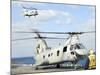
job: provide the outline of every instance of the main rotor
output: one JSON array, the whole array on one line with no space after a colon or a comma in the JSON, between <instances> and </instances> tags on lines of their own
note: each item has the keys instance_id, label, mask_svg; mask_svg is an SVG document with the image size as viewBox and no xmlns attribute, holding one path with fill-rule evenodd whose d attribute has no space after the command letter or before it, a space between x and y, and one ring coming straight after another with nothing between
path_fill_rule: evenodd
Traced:
<instances>
[{"instance_id":1,"label":"main rotor","mask_svg":"<svg viewBox=\"0 0 100 75\"><path fill-rule=\"evenodd\" d=\"M38 36L36 37L31 37L27 38L15 39L11 40L13 41L22 40L35 39L66 39L70 38L75 35L77 35L78 38L78 34L79 35L87 33L95 33L97 31L93 31L83 32L39 32L38 30L34 29L31 31L16 31L13 33L23 33L36 34ZM68 38L64 37L48 37L42 36L39 34L56 34L54 35L58 34L62 35L63 33L64 35L68 34L70 36Z\"/></svg>"}]
</instances>

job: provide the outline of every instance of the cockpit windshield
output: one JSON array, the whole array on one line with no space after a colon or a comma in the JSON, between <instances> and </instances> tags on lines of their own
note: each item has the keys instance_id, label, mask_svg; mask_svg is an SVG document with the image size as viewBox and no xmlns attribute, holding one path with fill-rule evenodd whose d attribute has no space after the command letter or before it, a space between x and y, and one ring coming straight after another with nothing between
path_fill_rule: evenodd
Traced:
<instances>
[{"instance_id":1,"label":"cockpit windshield","mask_svg":"<svg viewBox=\"0 0 100 75\"><path fill-rule=\"evenodd\" d=\"M80 49L84 49L85 48L82 44L78 43L78 44L71 45L70 50Z\"/></svg>"}]
</instances>

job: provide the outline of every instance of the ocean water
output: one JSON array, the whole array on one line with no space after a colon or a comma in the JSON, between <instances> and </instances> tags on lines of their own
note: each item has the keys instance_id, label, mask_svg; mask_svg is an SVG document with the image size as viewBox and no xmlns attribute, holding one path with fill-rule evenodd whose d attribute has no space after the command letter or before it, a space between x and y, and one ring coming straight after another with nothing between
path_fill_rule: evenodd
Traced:
<instances>
[{"instance_id":1,"label":"ocean water","mask_svg":"<svg viewBox=\"0 0 100 75\"><path fill-rule=\"evenodd\" d=\"M18 64L34 64L35 63L35 59L32 57L22 57L20 58L13 58L11 59L11 63Z\"/></svg>"}]
</instances>

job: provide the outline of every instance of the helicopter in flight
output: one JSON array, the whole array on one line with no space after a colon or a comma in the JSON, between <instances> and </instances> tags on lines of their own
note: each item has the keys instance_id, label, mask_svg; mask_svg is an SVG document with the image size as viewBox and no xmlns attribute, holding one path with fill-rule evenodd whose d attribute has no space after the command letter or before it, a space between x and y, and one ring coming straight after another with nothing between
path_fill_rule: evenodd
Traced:
<instances>
[{"instance_id":1,"label":"helicopter in flight","mask_svg":"<svg viewBox=\"0 0 100 75\"><path fill-rule=\"evenodd\" d=\"M28 8L23 6L23 15L29 17L30 18L32 16L36 17L36 16L40 15L39 14L36 8Z\"/></svg>"},{"instance_id":2,"label":"helicopter in flight","mask_svg":"<svg viewBox=\"0 0 100 75\"><path fill-rule=\"evenodd\" d=\"M82 32L40 32L36 30L34 30L29 32L21 31L22 32L18 31L15 33L33 33L37 35L37 37L26 38L18 39L11 40L14 41L22 40L33 39L37 39L36 44L37 42L37 44L34 55L35 61L36 61L34 67L35 65L35 69L38 69L40 65L41 66L56 65L57 68L59 68L62 66L60 65L66 62L77 63L78 61L83 59L86 58L87 54L88 56L88 53L86 49L84 45L83 47L83 45L80 41L79 39L79 35L85 34L88 33L93 33L96 31ZM62 45L57 46L59 47L53 48L52 48L48 46L46 40L44 39L66 39L65 43ZM43 34L56 34L54 35L58 34L62 35L60 34L66 34L64 35L68 34L69 36L68 38L64 38L52 37L44 37L40 35Z\"/></svg>"}]
</instances>

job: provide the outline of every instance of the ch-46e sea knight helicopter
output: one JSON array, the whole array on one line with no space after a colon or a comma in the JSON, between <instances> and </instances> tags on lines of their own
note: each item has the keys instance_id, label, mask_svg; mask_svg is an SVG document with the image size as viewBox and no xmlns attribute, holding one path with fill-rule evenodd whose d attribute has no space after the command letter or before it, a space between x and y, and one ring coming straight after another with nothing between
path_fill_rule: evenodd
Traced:
<instances>
[{"instance_id":1,"label":"ch-46e sea knight helicopter","mask_svg":"<svg viewBox=\"0 0 100 75\"><path fill-rule=\"evenodd\" d=\"M34 57L36 61L35 64L35 68L38 69L38 66L45 66L52 65L56 65L57 69L58 68L61 66L59 65L66 62L70 62L74 63L72 62L76 63L77 61L82 59L86 56L87 56L88 53L86 49L83 45L79 40L79 35L86 33L93 33L96 31L82 32L39 32L36 30L29 32L21 31L23 32L16 32L19 33L34 33L38 36L36 37L29 38L19 39L12 40L14 41L18 40L33 39L37 39L37 46L35 50L35 55ZM59 45L58 47L54 48L50 48L47 44L45 40L46 39L66 39L65 44L63 45ZM64 38L50 37L43 37L39 34L69 34L69 37L68 38Z\"/></svg>"},{"instance_id":2,"label":"ch-46e sea knight helicopter","mask_svg":"<svg viewBox=\"0 0 100 75\"><path fill-rule=\"evenodd\" d=\"M32 8L24 7L23 5L23 15L29 17L29 18L33 16L36 17L38 14L38 12L36 8Z\"/></svg>"}]
</instances>

